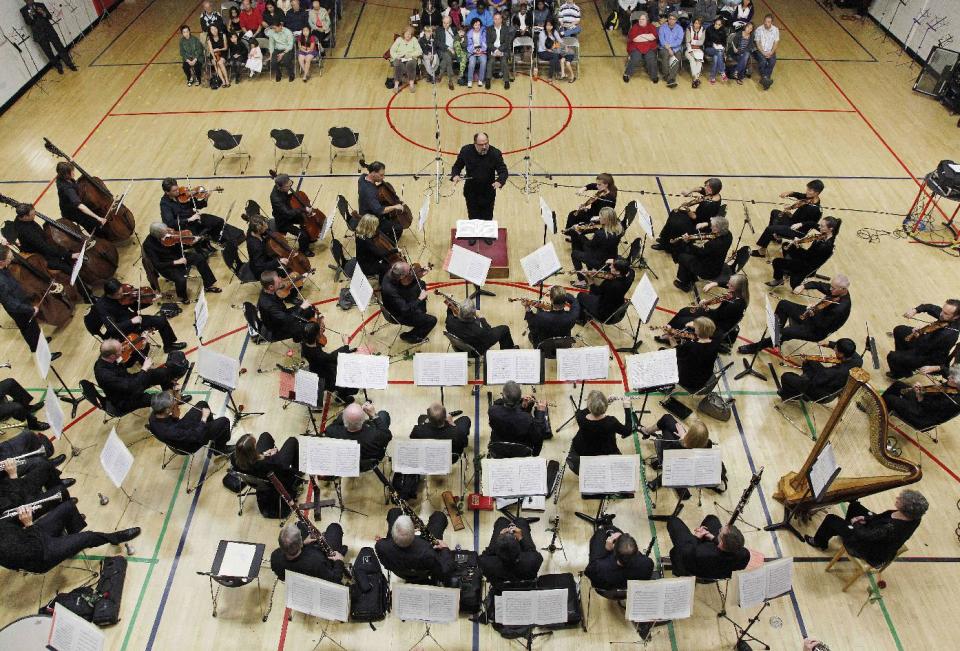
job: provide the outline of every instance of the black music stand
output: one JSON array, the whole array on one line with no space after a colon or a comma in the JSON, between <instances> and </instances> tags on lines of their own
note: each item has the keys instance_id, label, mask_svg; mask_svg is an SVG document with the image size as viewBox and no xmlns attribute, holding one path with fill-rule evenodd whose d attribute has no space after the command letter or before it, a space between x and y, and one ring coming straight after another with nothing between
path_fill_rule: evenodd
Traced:
<instances>
[{"instance_id":1,"label":"black music stand","mask_svg":"<svg viewBox=\"0 0 960 651\"><path fill-rule=\"evenodd\" d=\"M263 615L262 603L259 596L260 592L260 584L259 575L265 550L265 544L242 541L220 540L211 568L209 572L197 571L198 575L208 576L212 603L212 617L217 617L217 603L221 587L234 588L244 586L256 580L257 586L258 603L262 619ZM244 576L227 575L221 574L221 568L227 548L230 543L248 546L254 546L254 550L250 565ZM214 592L213 583L218 583L218 588Z\"/></svg>"},{"instance_id":2,"label":"black music stand","mask_svg":"<svg viewBox=\"0 0 960 651\"><path fill-rule=\"evenodd\" d=\"M313 411L314 406L305 401L297 400L295 389L291 389L285 396L282 391L279 396L282 400L286 401L282 408L285 409L290 403L299 404L305 407L307 412L312 429L313 435L317 437L321 436ZM325 382L323 378L318 378L318 396L323 396L325 389ZM309 436L311 432L310 427L304 431L304 436ZM284 373L290 374L289 372L281 367L281 378Z\"/></svg>"},{"instance_id":3,"label":"black music stand","mask_svg":"<svg viewBox=\"0 0 960 651\"><path fill-rule=\"evenodd\" d=\"M763 611L770 605L769 600L763 602L763 604L758 612L748 620L746 627L740 625L725 613L720 614L721 617L731 623L735 631L738 635L734 646L735 651L748 651L752 648L748 642L754 642L763 646L763 648L769 651L771 647L760 639L749 633L749 631L760 618Z\"/></svg>"},{"instance_id":4,"label":"black music stand","mask_svg":"<svg viewBox=\"0 0 960 651\"><path fill-rule=\"evenodd\" d=\"M767 381L766 376L753 368L754 365L760 353L764 349L758 348L752 355L749 364L745 359L741 358L744 368L743 370L734 376L734 380L738 380L748 375L753 376L763 381ZM765 328L761 336L761 340L766 337L769 328ZM775 340L778 339L779 332L776 332L774 338L774 343L775 347L779 342Z\"/></svg>"}]
</instances>

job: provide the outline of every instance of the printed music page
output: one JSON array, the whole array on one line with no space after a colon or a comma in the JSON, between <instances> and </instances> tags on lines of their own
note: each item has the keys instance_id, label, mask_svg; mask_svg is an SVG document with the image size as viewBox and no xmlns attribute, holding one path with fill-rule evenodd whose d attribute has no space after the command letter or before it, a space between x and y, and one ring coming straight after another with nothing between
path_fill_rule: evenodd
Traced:
<instances>
[{"instance_id":1,"label":"printed music page","mask_svg":"<svg viewBox=\"0 0 960 651\"><path fill-rule=\"evenodd\" d=\"M663 584L667 579L645 581L635 580L628 580L625 616L628 621L637 622L650 622L664 619L663 614L663 598L665 586Z\"/></svg>"},{"instance_id":2,"label":"printed music page","mask_svg":"<svg viewBox=\"0 0 960 651\"><path fill-rule=\"evenodd\" d=\"M318 407L319 376L305 369L301 369L296 372L294 380L294 391L296 403L297 402L314 407Z\"/></svg>"},{"instance_id":3,"label":"printed music page","mask_svg":"<svg viewBox=\"0 0 960 651\"><path fill-rule=\"evenodd\" d=\"M426 475L446 475L450 472L452 453L452 444L451 440L394 439L393 470L400 473Z\"/></svg>"},{"instance_id":4,"label":"printed music page","mask_svg":"<svg viewBox=\"0 0 960 651\"><path fill-rule=\"evenodd\" d=\"M827 442L819 455L812 465L809 478L815 501L819 501L821 497L839 473L841 469L837 465L834 451L831 443Z\"/></svg>"},{"instance_id":5,"label":"printed music page","mask_svg":"<svg viewBox=\"0 0 960 651\"><path fill-rule=\"evenodd\" d=\"M554 228L553 211L541 195L539 198L540 215L542 220L548 231L555 232Z\"/></svg>"},{"instance_id":6,"label":"printed music page","mask_svg":"<svg viewBox=\"0 0 960 651\"><path fill-rule=\"evenodd\" d=\"M201 287L194 307L195 327L198 339L202 341L203 336L209 315L209 311L204 289Z\"/></svg>"},{"instance_id":7,"label":"printed music page","mask_svg":"<svg viewBox=\"0 0 960 651\"><path fill-rule=\"evenodd\" d=\"M393 612L398 619L406 621L414 620L435 623L449 623L457 620L459 605L459 589L434 587L409 584L398 584L393 590L394 607Z\"/></svg>"},{"instance_id":8,"label":"printed music page","mask_svg":"<svg viewBox=\"0 0 960 651\"><path fill-rule=\"evenodd\" d=\"M359 476L360 446L358 442L350 440L298 436L299 448L299 468L301 472L312 475L317 475L343 477L354 477Z\"/></svg>"},{"instance_id":9,"label":"printed music page","mask_svg":"<svg viewBox=\"0 0 960 651\"><path fill-rule=\"evenodd\" d=\"M104 647L104 633L93 624L87 621L60 604L55 604L47 648L56 651L101 651Z\"/></svg>"},{"instance_id":10,"label":"printed music page","mask_svg":"<svg viewBox=\"0 0 960 651\"><path fill-rule=\"evenodd\" d=\"M41 326L35 350L34 357L38 372L41 378L45 380L49 372L51 361L51 351Z\"/></svg>"},{"instance_id":11,"label":"printed music page","mask_svg":"<svg viewBox=\"0 0 960 651\"><path fill-rule=\"evenodd\" d=\"M421 474L428 475L440 475L444 476L450 473L452 458L452 441L448 439L444 440L425 440L419 441L423 447L425 451Z\"/></svg>"},{"instance_id":12,"label":"printed music page","mask_svg":"<svg viewBox=\"0 0 960 651\"><path fill-rule=\"evenodd\" d=\"M646 237L654 237L652 217L643 204L639 201L637 201L637 221L641 229L645 233Z\"/></svg>"},{"instance_id":13,"label":"printed music page","mask_svg":"<svg viewBox=\"0 0 960 651\"><path fill-rule=\"evenodd\" d=\"M517 483L517 488L519 492L514 494L518 496L539 495L544 495L548 493L547 482L547 476L546 459L538 457L515 459L518 474Z\"/></svg>"},{"instance_id":14,"label":"printed music page","mask_svg":"<svg viewBox=\"0 0 960 651\"><path fill-rule=\"evenodd\" d=\"M484 458L482 462L482 480L485 485L483 492L491 497L508 497L521 495L518 486L518 476L516 464L514 459L494 459Z\"/></svg>"},{"instance_id":15,"label":"printed music page","mask_svg":"<svg viewBox=\"0 0 960 651\"><path fill-rule=\"evenodd\" d=\"M414 358L414 384L418 386L465 386L468 381L468 354L464 352L451 352L449 353L415 353Z\"/></svg>"},{"instance_id":16,"label":"printed music page","mask_svg":"<svg viewBox=\"0 0 960 651\"><path fill-rule=\"evenodd\" d=\"M451 274L459 277L477 286L481 286L485 283L492 262L490 258L454 244L447 259L445 269Z\"/></svg>"},{"instance_id":17,"label":"printed music page","mask_svg":"<svg viewBox=\"0 0 960 651\"><path fill-rule=\"evenodd\" d=\"M645 272L631 296L630 300L644 324L649 323L653 313L659 301L659 297L656 291Z\"/></svg>"},{"instance_id":18,"label":"printed music page","mask_svg":"<svg viewBox=\"0 0 960 651\"><path fill-rule=\"evenodd\" d=\"M631 493L635 491L637 486L638 472L638 457L634 454L628 455L609 455L610 479L611 492Z\"/></svg>"},{"instance_id":19,"label":"printed music page","mask_svg":"<svg viewBox=\"0 0 960 651\"><path fill-rule=\"evenodd\" d=\"M739 608L751 608L759 605L764 602L766 593L766 574L765 567L761 567L757 569L748 571L740 571L735 573L738 583Z\"/></svg>"},{"instance_id":20,"label":"printed music page","mask_svg":"<svg viewBox=\"0 0 960 651\"><path fill-rule=\"evenodd\" d=\"M780 344L780 334L776 314L771 304L769 295L765 295L765 309L766 323L768 335L771 338L773 347L779 348Z\"/></svg>"},{"instance_id":21,"label":"printed music page","mask_svg":"<svg viewBox=\"0 0 960 651\"><path fill-rule=\"evenodd\" d=\"M346 622L349 617L349 587L329 582L321 579L290 571L285 571L286 606L292 610L314 616L324 620Z\"/></svg>"},{"instance_id":22,"label":"printed music page","mask_svg":"<svg viewBox=\"0 0 960 651\"><path fill-rule=\"evenodd\" d=\"M112 428L100 453L100 462L105 472L117 488L121 487L133 464L134 458L132 454L117 435L115 428Z\"/></svg>"},{"instance_id":23,"label":"printed music page","mask_svg":"<svg viewBox=\"0 0 960 651\"><path fill-rule=\"evenodd\" d=\"M542 626L567 622L567 613L568 589L551 589L549 590L537 590L533 592L537 597L536 604L535 623Z\"/></svg>"},{"instance_id":24,"label":"printed music page","mask_svg":"<svg viewBox=\"0 0 960 651\"><path fill-rule=\"evenodd\" d=\"M592 347L562 348L557 350L557 380L572 381L602 379L607 379L609 375L609 349L605 346L596 346Z\"/></svg>"},{"instance_id":25,"label":"printed music page","mask_svg":"<svg viewBox=\"0 0 960 651\"><path fill-rule=\"evenodd\" d=\"M350 293L355 303L361 312L365 312L373 295L373 290L371 285L365 275L359 264L356 264L350 282Z\"/></svg>"},{"instance_id":26,"label":"printed music page","mask_svg":"<svg viewBox=\"0 0 960 651\"><path fill-rule=\"evenodd\" d=\"M532 287L536 285L561 269L562 267L552 241L548 243L521 259L521 265L526 276L528 285Z\"/></svg>"},{"instance_id":27,"label":"printed music page","mask_svg":"<svg viewBox=\"0 0 960 651\"><path fill-rule=\"evenodd\" d=\"M217 386L232 390L236 388L239 376L240 364L239 360L219 353L206 347L200 347L198 355L198 360L196 368L197 373L200 377Z\"/></svg>"},{"instance_id":28,"label":"printed music page","mask_svg":"<svg viewBox=\"0 0 960 651\"><path fill-rule=\"evenodd\" d=\"M486 384L501 385L512 380L520 384L541 384L541 350L515 349L512 350L488 350L486 354L486 371L487 377Z\"/></svg>"},{"instance_id":29,"label":"printed music page","mask_svg":"<svg viewBox=\"0 0 960 651\"><path fill-rule=\"evenodd\" d=\"M788 557L765 563L764 568L767 574L766 579L765 598L768 600L778 597L792 590L793 558Z\"/></svg>"},{"instance_id":30,"label":"printed music page","mask_svg":"<svg viewBox=\"0 0 960 651\"><path fill-rule=\"evenodd\" d=\"M664 584L662 619L671 620L689 618L692 614L694 597L695 581L694 577L685 577L681 578L665 579L657 581Z\"/></svg>"},{"instance_id":31,"label":"printed music page","mask_svg":"<svg viewBox=\"0 0 960 651\"><path fill-rule=\"evenodd\" d=\"M429 595L429 621L433 623L449 623L457 620L459 611L459 605L460 589L444 588L437 587L431 589Z\"/></svg>"},{"instance_id":32,"label":"printed music page","mask_svg":"<svg viewBox=\"0 0 960 651\"><path fill-rule=\"evenodd\" d=\"M677 362L676 349L668 349L660 351L656 351L635 355L627 356L627 373L629 386L633 390L642 390L650 388L674 385L679 381Z\"/></svg>"},{"instance_id":33,"label":"printed music page","mask_svg":"<svg viewBox=\"0 0 960 651\"><path fill-rule=\"evenodd\" d=\"M389 366L389 357L385 355L373 355L354 353L340 353L337 357L337 365L336 386L363 389L386 389L388 384Z\"/></svg>"},{"instance_id":34,"label":"printed music page","mask_svg":"<svg viewBox=\"0 0 960 651\"><path fill-rule=\"evenodd\" d=\"M721 450L719 446L712 447L714 448L693 450L695 462L695 473L694 478L695 486L717 486L721 484L722 467Z\"/></svg>"},{"instance_id":35,"label":"printed music page","mask_svg":"<svg viewBox=\"0 0 960 651\"><path fill-rule=\"evenodd\" d=\"M79 254L72 267L70 278L70 285L75 286L84 261L85 254L89 241L88 239L83 241Z\"/></svg>"},{"instance_id":36,"label":"printed music page","mask_svg":"<svg viewBox=\"0 0 960 651\"><path fill-rule=\"evenodd\" d=\"M62 434L63 428L65 421L65 415L61 407L61 403L53 389L48 384L44 407L46 418L54 434L54 440L59 439Z\"/></svg>"},{"instance_id":37,"label":"printed music page","mask_svg":"<svg viewBox=\"0 0 960 651\"><path fill-rule=\"evenodd\" d=\"M602 455L598 456L581 456L580 477L580 492L586 495L616 493L621 492L626 493L635 491L637 474L636 461L636 455Z\"/></svg>"},{"instance_id":38,"label":"printed music page","mask_svg":"<svg viewBox=\"0 0 960 651\"><path fill-rule=\"evenodd\" d=\"M496 620L502 624L520 626L534 624L536 619L536 590L528 591L504 591L498 599L495 605Z\"/></svg>"},{"instance_id":39,"label":"printed music page","mask_svg":"<svg viewBox=\"0 0 960 651\"><path fill-rule=\"evenodd\" d=\"M218 570L218 575L226 577L236 577L240 578L248 576L251 568L251 564L257 549L256 545L233 542L228 542Z\"/></svg>"},{"instance_id":40,"label":"printed music page","mask_svg":"<svg viewBox=\"0 0 960 651\"><path fill-rule=\"evenodd\" d=\"M669 449L663 451L662 476L662 485L666 487L687 487L695 485L695 459L692 450Z\"/></svg>"},{"instance_id":41,"label":"printed music page","mask_svg":"<svg viewBox=\"0 0 960 651\"><path fill-rule=\"evenodd\" d=\"M498 222L495 220L456 220L456 239L474 239L479 238L496 239L498 236Z\"/></svg>"},{"instance_id":42,"label":"printed music page","mask_svg":"<svg viewBox=\"0 0 960 651\"><path fill-rule=\"evenodd\" d=\"M318 237L318 242L323 242L330 231L331 231L334 220L333 216L338 213L336 203L335 201L333 207L325 214L329 216L325 221Z\"/></svg>"},{"instance_id":43,"label":"printed music page","mask_svg":"<svg viewBox=\"0 0 960 651\"><path fill-rule=\"evenodd\" d=\"M425 198L423 203L419 212L419 217L418 224L420 232L424 232L425 225L429 216L431 197L429 193Z\"/></svg>"}]
</instances>

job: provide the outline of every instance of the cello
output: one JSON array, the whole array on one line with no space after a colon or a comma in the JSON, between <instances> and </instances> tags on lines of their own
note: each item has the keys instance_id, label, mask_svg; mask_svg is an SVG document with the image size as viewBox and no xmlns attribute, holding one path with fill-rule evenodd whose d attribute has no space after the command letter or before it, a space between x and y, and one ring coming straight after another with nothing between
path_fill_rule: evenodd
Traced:
<instances>
[{"instance_id":1,"label":"cello","mask_svg":"<svg viewBox=\"0 0 960 651\"><path fill-rule=\"evenodd\" d=\"M327 217L320 209L312 206L309 197L301 190L291 191L289 197L289 201L291 208L302 213L303 217L302 229L307 233L310 242L316 242L319 238ZM278 174L276 170L270 169L269 174L271 178L275 178Z\"/></svg>"},{"instance_id":2,"label":"cello","mask_svg":"<svg viewBox=\"0 0 960 651\"><path fill-rule=\"evenodd\" d=\"M304 254L290 246L283 234L269 230L264 233L266 248L279 258L285 258L289 261L285 266L291 272L303 275L311 271L312 268L308 258Z\"/></svg>"},{"instance_id":3,"label":"cello","mask_svg":"<svg viewBox=\"0 0 960 651\"><path fill-rule=\"evenodd\" d=\"M92 211L102 218L106 219L106 223L98 229L110 242L120 242L125 241L131 237L135 229L135 222L133 214L127 206L121 204L109 191L102 179L91 175L82 168L68 155L57 147L48 139L44 137L44 146L50 153L71 163L81 176L77 181L82 203L89 207Z\"/></svg>"},{"instance_id":4,"label":"cello","mask_svg":"<svg viewBox=\"0 0 960 651\"><path fill-rule=\"evenodd\" d=\"M21 255L11 249L13 261L9 268L11 274L24 291L28 299L38 310L36 318L40 321L58 328L69 322L75 311L75 301L70 298L66 291L67 287L53 278L43 258L38 254Z\"/></svg>"},{"instance_id":5,"label":"cello","mask_svg":"<svg viewBox=\"0 0 960 651\"><path fill-rule=\"evenodd\" d=\"M372 244L380 250L383 258L391 265L400 262L408 262L406 257L382 231L378 230L371 239ZM418 278L423 278L429 271L433 269L433 263L429 263L425 268L421 263L416 262L409 263L416 274Z\"/></svg>"},{"instance_id":6,"label":"cello","mask_svg":"<svg viewBox=\"0 0 960 651\"><path fill-rule=\"evenodd\" d=\"M413 221L413 217L411 209L404 203L395 190L395 188L389 182L382 180L377 184L378 200L383 206L394 206L401 205L402 209L386 216L387 218L395 221L404 229L411 228ZM364 160L360 160L360 166L369 170L369 168Z\"/></svg>"}]
</instances>

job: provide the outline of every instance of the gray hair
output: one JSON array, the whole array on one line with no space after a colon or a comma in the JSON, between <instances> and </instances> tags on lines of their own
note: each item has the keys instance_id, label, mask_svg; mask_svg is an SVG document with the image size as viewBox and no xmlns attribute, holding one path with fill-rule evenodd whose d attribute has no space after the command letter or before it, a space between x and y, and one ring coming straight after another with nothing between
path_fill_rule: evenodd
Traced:
<instances>
[{"instance_id":1,"label":"gray hair","mask_svg":"<svg viewBox=\"0 0 960 651\"><path fill-rule=\"evenodd\" d=\"M149 231L150 235L156 238L160 238L166 233L167 229L166 225L162 222L155 222L150 224Z\"/></svg>"},{"instance_id":2,"label":"gray hair","mask_svg":"<svg viewBox=\"0 0 960 651\"><path fill-rule=\"evenodd\" d=\"M398 547L405 548L409 547L413 542L415 538L415 532L412 519L406 515L400 515L394 522L391 529L391 538Z\"/></svg>"},{"instance_id":3,"label":"gray hair","mask_svg":"<svg viewBox=\"0 0 960 651\"><path fill-rule=\"evenodd\" d=\"M160 414L168 411L175 405L175 400L172 394L167 391L163 391L154 395L151 401L151 409L153 414Z\"/></svg>"},{"instance_id":4,"label":"gray hair","mask_svg":"<svg viewBox=\"0 0 960 651\"><path fill-rule=\"evenodd\" d=\"M502 394L505 402L512 405L518 404L521 400L522 394L520 386L514 381L512 380L505 383L503 387Z\"/></svg>"},{"instance_id":5,"label":"gray hair","mask_svg":"<svg viewBox=\"0 0 960 651\"><path fill-rule=\"evenodd\" d=\"M918 491L910 489L906 489L901 492L899 496L901 506L899 510L906 515L912 520L919 520L928 510L929 504L926 498Z\"/></svg>"},{"instance_id":6,"label":"gray hair","mask_svg":"<svg viewBox=\"0 0 960 651\"><path fill-rule=\"evenodd\" d=\"M287 558L292 558L297 556L301 552L303 545L302 535L296 524L292 523L288 523L282 527L278 537L278 543L281 550Z\"/></svg>"},{"instance_id":7,"label":"gray hair","mask_svg":"<svg viewBox=\"0 0 960 651\"><path fill-rule=\"evenodd\" d=\"M719 537L723 545L724 550L733 553L739 552L745 546L745 539L741 531L736 526L728 526L721 531Z\"/></svg>"},{"instance_id":8,"label":"gray hair","mask_svg":"<svg viewBox=\"0 0 960 651\"><path fill-rule=\"evenodd\" d=\"M345 408L342 415L342 419L344 424L349 431L357 431L361 429L366 419L366 416L361 406L355 403L352 403Z\"/></svg>"},{"instance_id":9,"label":"gray hair","mask_svg":"<svg viewBox=\"0 0 960 651\"><path fill-rule=\"evenodd\" d=\"M473 320L476 316L476 309L475 304L469 301L465 301L459 305L460 315L460 319Z\"/></svg>"},{"instance_id":10,"label":"gray hair","mask_svg":"<svg viewBox=\"0 0 960 651\"><path fill-rule=\"evenodd\" d=\"M955 384L960 385L960 364L953 364L949 369L948 376L948 380L953 381Z\"/></svg>"},{"instance_id":11,"label":"gray hair","mask_svg":"<svg viewBox=\"0 0 960 651\"><path fill-rule=\"evenodd\" d=\"M726 234L729 230L729 223L727 218L722 216L715 216L710 219L711 227L715 229L720 234Z\"/></svg>"},{"instance_id":12,"label":"gray hair","mask_svg":"<svg viewBox=\"0 0 960 651\"><path fill-rule=\"evenodd\" d=\"M844 289L848 289L850 284L849 278L844 274L837 274L832 278L831 283L839 287Z\"/></svg>"},{"instance_id":13,"label":"gray hair","mask_svg":"<svg viewBox=\"0 0 960 651\"><path fill-rule=\"evenodd\" d=\"M433 402L427 409L427 416L430 423L437 427L442 427L446 421L447 414L444 404L437 402Z\"/></svg>"},{"instance_id":14,"label":"gray hair","mask_svg":"<svg viewBox=\"0 0 960 651\"><path fill-rule=\"evenodd\" d=\"M606 413L608 404L606 398L603 393L597 390L593 390L588 394L587 401L587 410L593 415L599 417Z\"/></svg>"}]
</instances>

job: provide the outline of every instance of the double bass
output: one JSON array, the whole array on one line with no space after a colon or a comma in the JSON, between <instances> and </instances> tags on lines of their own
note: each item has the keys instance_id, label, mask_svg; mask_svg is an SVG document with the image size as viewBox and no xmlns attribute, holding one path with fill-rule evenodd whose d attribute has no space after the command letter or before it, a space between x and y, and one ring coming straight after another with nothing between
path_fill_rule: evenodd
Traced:
<instances>
[{"instance_id":1,"label":"double bass","mask_svg":"<svg viewBox=\"0 0 960 651\"><path fill-rule=\"evenodd\" d=\"M57 147L48 139L44 137L44 146L50 153L71 163L80 175L77 181L82 203L87 206L100 217L106 219L106 223L97 230L112 242L120 242L125 241L131 237L135 229L135 221L132 213L127 206L123 205L112 195L103 181L98 177L93 176L88 173L68 155Z\"/></svg>"},{"instance_id":2,"label":"double bass","mask_svg":"<svg viewBox=\"0 0 960 651\"><path fill-rule=\"evenodd\" d=\"M385 206L402 206L401 210L389 214L388 218L394 220L404 229L411 228L413 221L413 215L411 209L402 200L391 183L384 180L377 184L378 194L378 201ZM360 164L363 168L368 169L364 160L360 160Z\"/></svg>"},{"instance_id":3,"label":"double bass","mask_svg":"<svg viewBox=\"0 0 960 651\"><path fill-rule=\"evenodd\" d=\"M269 230L264 233L266 248L279 258L285 258L289 261L284 267L290 272L303 275L311 271L312 268L308 258L304 254L299 251L294 249L287 241L283 234Z\"/></svg>"},{"instance_id":4,"label":"double bass","mask_svg":"<svg viewBox=\"0 0 960 651\"><path fill-rule=\"evenodd\" d=\"M310 242L316 242L319 238L327 217L320 209L312 206L309 197L301 190L295 190L289 196L289 202L292 209L299 211L303 214L303 221L302 228L306 232ZM271 169L269 172L271 178L275 178L277 174L276 170Z\"/></svg>"},{"instance_id":5,"label":"double bass","mask_svg":"<svg viewBox=\"0 0 960 651\"><path fill-rule=\"evenodd\" d=\"M36 318L40 321L58 328L69 322L74 314L77 300L76 290L54 278L45 261L40 254L29 254L23 255L12 251L13 261L9 268L11 274L25 292L27 298L38 310Z\"/></svg>"}]
</instances>

